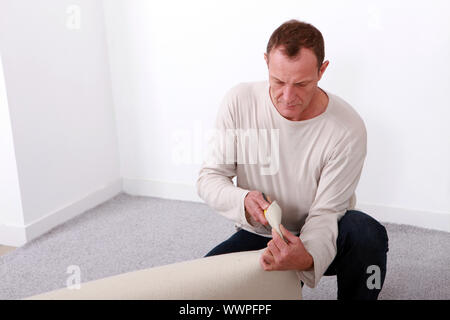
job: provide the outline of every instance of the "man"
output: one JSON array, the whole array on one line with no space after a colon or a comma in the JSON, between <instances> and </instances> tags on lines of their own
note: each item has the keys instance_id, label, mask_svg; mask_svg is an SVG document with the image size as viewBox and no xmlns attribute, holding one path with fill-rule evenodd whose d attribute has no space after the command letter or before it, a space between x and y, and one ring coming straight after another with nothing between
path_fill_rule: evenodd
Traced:
<instances>
[{"instance_id":1,"label":"man","mask_svg":"<svg viewBox=\"0 0 450 320\"><path fill-rule=\"evenodd\" d=\"M223 134L212 140L210 159L202 165L197 183L198 194L209 206L236 223L237 232L209 252L206 256L242 251L263 249L259 263L264 270L295 270L301 282L312 288L316 287L322 275L337 275L338 299L377 299L385 278L388 238L385 228L373 218L362 212L354 210L356 201L355 191L361 174L366 154L367 135L364 122L353 108L341 98L317 86L330 61L324 61L324 44L322 35L314 26L295 20L290 20L278 27L270 37L264 57L269 70L269 80L239 84L228 91L220 107L215 128ZM282 209L282 222L280 227L285 241L268 224L263 212L270 204L275 199ZM260 161L268 149L272 151L269 161ZM255 152L245 157L256 145L259 162L255 162ZM231 180L237 176L237 187Z\"/></svg>"}]
</instances>

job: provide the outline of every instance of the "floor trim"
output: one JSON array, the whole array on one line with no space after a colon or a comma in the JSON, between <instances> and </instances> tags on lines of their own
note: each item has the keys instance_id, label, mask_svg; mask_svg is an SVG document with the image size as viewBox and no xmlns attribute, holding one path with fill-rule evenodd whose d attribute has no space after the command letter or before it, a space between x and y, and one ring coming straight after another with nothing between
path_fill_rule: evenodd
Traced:
<instances>
[{"instance_id":1,"label":"floor trim","mask_svg":"<svg viewBox=\"0 0 450 320\"><path fill-rule=\"evenodd\" d=\"M8 246L19 247L49 231L55 227L67 221L92 208L107 201L118 194L122 192L122 179L118 179L109 183L95 191L76 201L52 212L24 226L22 225L0 225L0 244Z\"/></svg>"},{"instance_id":2,"label":"floor trim","mask_svg":"<svg viewBox=\"0 0 450 320\"><path fill-rule=\"evenodd\" d=\"M368 214L381 222L411 225L423 228L450 232L450 212L446 213L394 207L364 203L357 203L356 208ZM129 178L123 178L123 191L131 195L158 197L168 199L180 200L196 202L204 202L199 197L194 186L186 184L163 181L148 180Z\"/></svg>"}]
</instances>

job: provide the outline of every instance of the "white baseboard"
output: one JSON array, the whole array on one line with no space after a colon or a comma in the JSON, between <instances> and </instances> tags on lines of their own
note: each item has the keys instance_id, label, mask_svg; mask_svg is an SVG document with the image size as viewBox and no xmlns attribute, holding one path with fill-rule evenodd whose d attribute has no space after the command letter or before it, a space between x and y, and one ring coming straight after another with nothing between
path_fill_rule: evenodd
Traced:
<instances>
[{"instance_id":1,"label":"white baseboard","mask_svg":"<svg viewBox=\"0 0 450 320\"><path fill-rule=\"evenodd\" d=\"M26 243L26 231L24 226L14 225L9 225L1 224L0 227L0 244L3 245L8 246L17 247L21 246Z\"/></svg>"},{"instance_id":2,"label":"white baseboard","mask_svg":"<svg viewBox=\"0 0 450 320\"><path fill-rule=\"evenodd\" d=\"M362 211L368 214L379 221L382 222L410 225L429 229L450 232L450 213L426 211L420 210L401 208L396 207L362 203L358 203L355 209Z\"/></svg>"},{"instance_id":3,"label":"white baseboard","mask_svg":"<svg viewBox=\"0 0 450 320\"><path fill-rule=\"evenodd\" d=\"M128 178L123 178L123 192L131 195L157 197L166 199L199 202L203 202L198 196L194 186L187 184L177 183L173 182L149 180Z\"/></svg>"},{"instance_id":4,"label":"white baseboard","mask_svg":"<svg viewBox=\"0 0 450 320\"><path fill-rule=\"evenodd\" d=\"M386 206L362 203L358 203L356 208L368 214L381 222L384 222L409 225L436 230L450 232L450 213L444 213L392 207ZM196 193L195 186L171 182L137 179L123 178L123 192L133 195L157 197L168 199L180 200L198 202L203 202Z\"/></svg>"},{"instance_id":5,"label":"white baseboard","mask_svg":"<svg viewBox=\"0 0 450 320\"><path fill-rule=\"evenodd\" d=\"M76 201L52 212L43 217L24 226L16 225L0 225L0 244L16 247L19 247L42 235L57 226L96 206L110 199L118 194L122 191L122 179L118 179L112 182Z\"/></svg>"},{"instance_id":6,"label":"white baseboard","mask_svg":"<svg viewBox=\"0 0 450 320\"><path fill-rule=\"evenodd\" d=\"M122 178L115 181L73 203L55 211L25 226L13 225L0 225L0 244L15 247L19 247L47 232L58 225L65 222L86 211L110 199L122 191L131 195L157 197L167 199L197 202L204 202L198 196L194 185L171 182L126 178ZM411 225L423 228L450 232L450 213L434 212L392 207L372 204L358 203L355 209L363 211L381 222L393 223Z\"/></svg>"}]
</instances>

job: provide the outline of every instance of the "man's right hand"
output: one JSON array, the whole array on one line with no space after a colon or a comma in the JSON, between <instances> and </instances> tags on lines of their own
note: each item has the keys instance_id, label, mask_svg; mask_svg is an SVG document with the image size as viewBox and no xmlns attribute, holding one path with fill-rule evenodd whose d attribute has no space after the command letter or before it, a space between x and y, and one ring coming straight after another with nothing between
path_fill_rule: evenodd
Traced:
<instances>
[{"instance_id":1,"label":"man's right hand","mask_svg":"<svg viewBox=\"0 0 450 320\"><path fill-rule=\"evenodd\" d=\"M268 199L270 202L266 201L260 191L255 190L249 192L246 196L244 200L246 219L250 224L250 216L255 221L260 223L266 226L270 225L269 224L264 215L263 210L267 209L271 203L269 196Z\"/></svg>"}]
</instances>

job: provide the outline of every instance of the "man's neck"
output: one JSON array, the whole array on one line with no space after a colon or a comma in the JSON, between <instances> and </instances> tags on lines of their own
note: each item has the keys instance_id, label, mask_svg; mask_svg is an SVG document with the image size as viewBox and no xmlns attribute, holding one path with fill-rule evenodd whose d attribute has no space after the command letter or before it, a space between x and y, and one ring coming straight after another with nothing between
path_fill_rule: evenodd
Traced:
<instances>
[{"instance_id":1,"label":"man's neck","mask_svg":"<svg viewBox=\"0 0 450 320\"><path fill-rule=\"evenodd\" d=\"M327 94L321 89L317 86L317 90L310 104L310 107L306 110L306 113L302 116L300 120L308 120L316 117L326 111L329 102L329 98Z\"/></svg>"}]
</instances>

